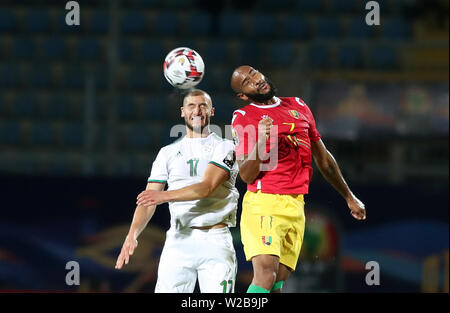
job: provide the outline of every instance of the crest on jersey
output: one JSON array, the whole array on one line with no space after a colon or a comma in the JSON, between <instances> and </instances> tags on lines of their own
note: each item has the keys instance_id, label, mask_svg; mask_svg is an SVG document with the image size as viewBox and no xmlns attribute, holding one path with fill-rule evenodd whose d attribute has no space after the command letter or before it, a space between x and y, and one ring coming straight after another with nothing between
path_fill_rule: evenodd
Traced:
<instances>
[{"instance_id":1,"label":"crest on jersey","mask_svg":"<svg viewBox=\"0 0 450 313\"><path fill-rule=\"evenodd\" d=\"M262 236L262 242L263 244L268 246L271 245L272 241L272 236Z\"/></svg>"},{"instance_id":2,"label":"crest on jersey","mask_svg":"<svg viewBox=\"0 0 450 313\"><path fill-rule=\"evenodd\" d=\"M300 113L299 115L298 111L294 110L288 110L289 114L296 119L299 119L300 117Z\"/></svg>"}]
</instances>

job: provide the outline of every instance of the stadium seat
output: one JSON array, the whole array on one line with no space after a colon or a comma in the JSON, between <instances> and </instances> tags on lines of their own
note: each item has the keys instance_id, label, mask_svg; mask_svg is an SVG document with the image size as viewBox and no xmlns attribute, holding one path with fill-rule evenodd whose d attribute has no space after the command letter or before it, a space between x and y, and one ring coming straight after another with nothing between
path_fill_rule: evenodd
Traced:
<instances>
[{"instance_id":1,"label":"stadium seat","mask_svg":"<svg viewBox=\"0 0 450 313\"><path fill-rule=\"evenodd\" d=\"M355 11L356 9L356 2L359 0L332 0L331 3L331 10L339 14L346 13L350 13Z\"/></svg>"},{"instance_id":2,"label":"stadium seat","mask_svg":"<svg viewBox=\"0 0 450 313\"><path fill-rule=\"evenodd\" d=\"M227 12L222 12L219 18L219 34L224 37L228 38L233 37L238 37L242 35L243 31L243 26L242 15L238 13L229 11Z\"/></svg>"},{"instance_id":3,"label":"stadium seat","mask_svg":"<svg viewBox=\"0 0 450 313\"><path fill-rule=\"evenodd\" d=\"M274 37L279 33L278 28L277 21L274 16L270 14L257 13L252 15L250 27L248 35L256 40L260 39L261 40L270 39Z\"/></svg>"},{"instance_id":4,"label":"stadium seat","mask_svg":"<svg viewBox=\"0 0 450 313\"><path fill-rule=\"evenodd\" d=\"M133 47L131 41L127 40L122 40L118 43L117 47L117 51L119 60L122 62L127 62L131 60L132 60L133 54Z\"/></svg>"},{"instance_id":5,"label":"stadium seat","mask_svg":"<svg viewBox=\"0 0 450 313\"><path fill-rule=\"evenodd\" d=\"M24 19L24 23L25 29L27 32L38 33L43 33L49 30L50 22L50 17L48 13L48 12L39 9L37 10L31 10L27 12Z\"/></svg>"},{"instance_id":6,"label":"stadium seat","mask_svg":"<svg viewBox=\"0 0 450 313\"><path fill-rule=\"evenodd\" d=\"M26 93L22 93L17 95L13 102L13 106L14 114L17 118L33 118L37 116L37 103L34 94Z\"/></svg>"},{"instance_id":7,"label":"stadium seat","mask_svg":"<svg viewBox=\"0 0 450 313\"><path fill-rule=\"evenodd\" d=\"M56 60L56 61L64 59L66 55L66 43L64 39L60 37L48 37L43 40L42 46L41 44L42 55L47 59L51 61Z\"/></svg>"},{"instance_id":8,"label":"stadium seat","mask_svg":"<svg viewBox=\"0 0 450 313\"><path fill-rule=\"evenodd\" d=\"M316 33L317 37L322 38L331 39L335 39L339 37L340 33L340 26L339 21L337 18L331 17L322 17L317 19L316 24Z\"/></svg>"},{"instance_id":9,"label":"stadium seat","mask_svg":"<svg viewBox=\"0 0 450 313\"><path fill-rule=\"evenodd\" d=\"M210 34L212 30L212 16L205 12L195 12L189 15L186 22L185 27L183 27L183 31L185 35L189 35L194 37L205 36Z\"/></svg>"},{"instance_id":10,"label":"stadium seat","mask_svg":"<svg viewBox=\"0 0 450 313\"><path fill-rule=\"evenodd\" d=\"M164 0L135 0L136 4L136 7L149 8L157 8L163 4Z\"/></svg>"},{"instance_id":11,"label":"stadium seat","mask_svg":"<svg viewBox=\"0 0 450 313\"><path fill-rule=\"evenodd\" d=\"M129 11L124 14L122 20L121 27L123 31L127 34L145 33L147 26L147 21L146 17L143 13L136 11Z\"/></svg>"},{"instance_id":12,"label":"stadium seat","mask_svg":"<svg viewBox=\"0 0 450 313\"><path fill-rule=\"evenodd\" d=\"M166 0L162 2L164 7L167 8L171 9L175 9L179 10L180 9L184 9L192 7L195 3L196 0Z\"/></svg>"},{"instance_id":13,"label":"stadium seat","mask_svg":"<svg viewBox=\"0 0 450 313\"><path fill-rule=\"evenodd\" d=\"M309 62L307 63L311 64L311 66L319 68L323 68L327 67L330 63L329 58L329 54L328 47L324 45L318 44L314 44L316 45L312 45L309 49L308 56Z\"/></svg>"},{"instance_id":14,"label":"stadium seat","mask_svg":"<svg viewBox=\"0 0 450 313\"><path fill-rule=\"evenodd\" d=\"M360 47L359 46L351 45L344 45L338 48L338 60L339 66L343 67L344 68L358 68L362 67L363 63L362 52Z\"/></svg>"},{"instance_id":15,"label":"stadium seat","mask_svg":"<svg viewBox=\"0 0 450 313\"><path fill-rule=\"evenodd\" d=\"M150 149L158 146L160 134L151 129L149 125L143 124L133 124L130 128L127 133L127 145L129 148L141 150L146 149Z\"/></svg>"},{"instance_id":16,"label":"stadium seat","mask_svg":"<svg viewBox=\"0 0 450 313\"><path fill-rule=\"evenodd\" d=\"M66 123L68 124L63 124L62 135L62 143L65 147L78 149L77 148L82 148L84 141L84 129L82 124L78 123Z\"/></svg>"},{"instance_id":17,"label":"stadium seat","mask_svg":"<svg viewBox=\"0 0 450 313\"><path fill-rule=\"evenodd\" d=\"M43 122L36 122L38 123L33 123L31 127L31 134L30 138L31 140L31 144L34 146L49 146L55 143L55 130L52 124Z\"/></svg>"},{"instance_id":18,"label":"stadium seat","mask_svg":"<svg viewBox=\"0 0 450 313\"><path fill-rule=\"evenodd\" d=\"M80 67L74 66L68 66L70 67L66 67L64 72L63 79L63 86L67 88L73 88L78 89L83 88L85 84L86 76L84 72Z\"/></svg>"},{"instance_id":19,"label":"stadium seat","mask_svg":"<svg viewBox=\"0 0 450 313\"><path fill-rule=\"evenodd\" d=\"M123 121L136 119L138 115L137 110L137 105L132 95L126 94L128 95L121 95L118 100L118 111L117 109L119 120L125 120Z\"/></svg>"},{"instance_id":20,"label":"stadium seat","mask_svg":"<svg viewBox=\"0 0 450 313\"><path fill-rule=\"evenodd\" d=\"M78 41L77 46L77 55L80 60L85 61L94 61L100 58L101 52L101 47L99 42L98 39L94 38L90 37L92 38L83 38Z\"/></svg>"},{"instance_id":21,"label":"stadium seat","mask_svg":"<svg viewBox=\"0 0 450 313\"><path fill-rule=\"evenodd\" d=\"M296 2L296 6L297 10L300 14L315 12L320 11L323 7L323 1L321 0L293 0Z\"/></svg>"},{"instance_id":22,"label":"stadium seat","mask_svg":"<svg viewBox=\"0 0 450 313\"><path fill-rule=\"evenodd\" d=\"M276 66L285 67L290 65L294 62L294 58L295 54L293 45L289 42L276 42L269 47L266 61L268 64L272 64Z\"/></svg>"},{"instance_id":23,"label":"stadium seat","mask_svg":"<svg viewBox=\"0 0 450 313\"><path fill-rule=\"evenodd\" d=\"M168 52L169 51L166 51L163 45L160 41L156 40L147 40L142 43L141 49L141 53L143 60L144 60L151 63L156 63L160 64L165 57Z\"/></svg>"},{"instance_id":24,"label":"stadium seat","mask_svg":"<svg viewBox=\"0 0 450 313\"><path fill-rule=\"evenodd\" d=\"M277 11L290 10L292 9L293 1L294 0L275 0L277 1L271 0L262 0L259 9L268 12Z\"/></svg>"},{"instance_id":25,"label":"stadium seat","mask_svg":"<svg viewBox=\"0 0 450 313\"><path fill-rule=\"evenodd\" d=\"M51 87L52 81L52 74L50 66L50 64L45 64L45 63L40 65L32 67L30 70L32 74L28 77L30 85L35 88L47 88Z\"/></svg>"},{"instance_id":26,"label":"stadium seat","mask_svg":"<svg viewBox=\"0 0 450 313\"><path fill-rule=\"evenodd\" d=\"M20 144L22 140L21 139L21 131L20 124L17 122L5 121L7 122L0 122L0 145L5 146L16 146Z\"/></svg>"},{"instance_id":27,"label":"stadium seat","mask_svg":"<svg viewBox=\"0 0 450 313\"><path fill-rule=\"evenodd\" d=\"M95 33L99 34L103 34L108 32L109 28L109 17L107 12L103 11L94 11L91 17L90 24L90 30Z\"/></svg>"},{"instance_id":28,"label":"stadium seat","mask_svg":"<svg viewBox=\"0 0 450 313\"><path fill-rule=\"evenodd\" d=\"M128 83L131 88L138 89L147 89L151 88L152 83L151 83L149 71L148 71L147 67L143 66L139 67L134 67L129 71L128 76Z\"/></svg>"},{"instance_id":29,"label":"stadium seat","mask_svg":"<svg viewBox=\"0 0 450 313\"><path fill-rule=\"evenodd\" d=\"M241 42L241 44L239 48L237 58L238 56L238 63L241 64L260 64L262 61L263 50L261 44L255 41L243 41L245 42Z\"/></svg>"},{"instance_id":30,"label":"stadium seat","mask_svg":"<svg viewBox=\"0 0 450 313\"><path fill-rule=\"evenodd\" d=\"M299 15L292 14L281 20L281 32L285 38L289 39L298 40L304 40L310 38L310 27L308 21L304 18Z\"/></svg>"},{"instance_id":31,"label":"stadium seat","mask_svg":"<svg viewBox=\"0 0 450 313\"><path fill-rule=\"evenodd\" d=\"M374 31L374 27L372 26L367 25L365 21L362 17L358 17L351 20L349 26L348 32L348 36L351 38L360 39L368 39L373 37Z\"/></svg>"},{"instance_id":32,"label":"stadium seat","mask_svg":"<svg viewBox=\"0 0 450 313\"><path fill-rule=\"evenodd\" d=\"M166 97L164 96L152 95L154 96L150 96L145 100L144 109L144 115L143 117L146 121L147 119L154 120L165 120L167 117L168 102Z\"/></svg>"},{"instance_id":33,"label":"stadium seat","mask_svg":"<svg viewBox=\"0 0 450 313\"><path fill-rule=\"evenodd\" d=\"M53 94L48 100L46 104L46 111L45 113L48 118L57 120L61 120L65 119L69 117L69 111L68 107L67 98L62 94Z\"/></svg>"},{"instance_id":34,"label":"stadium seat","mask_svg":"<svg viewBox=\"0 0 450 313\"><path fill-rule=\"evenodd\" d=\"M370 50L370 56L371 66L376 69L393 69L397 67L397 56L396 52L395 47L386 45L375 45Z\"/></svg>"},{"instance_id":35,"label":"stadium seat","mask_svg":"<svg viewBox=\"0 0 450 313\"><path fill-rule=\"evenodd\" d=\"M9 9L2 9L4 8L0 9L0 32L9 33L15 31L16 27L17 18L16 17L13 10Z\"/></svg>"},{"instance_id":36,"label":"stadium seat","mask_svg":"<svg viewBox=\"0 0 450 313\"><path fill-rule=\"evenodd\" d=\"M203 50L204 51L199 52L203 59L205 64L215 65L220 64L227 64L229 57L229 43L223 40L210 40L206 45Z\"/></svg>"},{"instance_id":37,"label":"stadium seat","mask_svg":"<svg viewBox=\"0 0 450 313\"><path fill-rule=\"evenodd\" d=\"M208 72L209 77L210 75L211 81L211 85L209 89L205 89L210 91L214 93L219 92L226 92L230 90L229 83L231 76L231 72L229 68L225 68L221 67L219 68L215 67L217 68L211 68ZM214 96L212 96L213 98L213 103L214 101Z\"/></svg>"},{"instance_id":38,"label":"stadium seat","mask_svg":"<svg viewBox=\"0 0 450 313\"><path fill-rule=\"evenodd\" d=\"M405 20L401 19L392 18L388 19L388 17L386 20L381 23L381 25L383 32L383 36L388 39L393 40L405 40L409 38L411 30L409 25Z\"/></svg>"},{"instance_id":39,"label":"stadium seat","mask_svg":"<svg viewBox=\"0 0 450 313\"><path fill-rule=\"evenodd\" d=\"M34 57L36 55L35 46L33 42L30 38L24 37L18 37L13 41L12 46L12 57L20 60L25 59L30 59Z\"/></svg>"},{"instance_id":40,"label":"stadium seat","mask_svg":"<svg viewBox=\"0 0 450 313\"><path fill-rule=\"evenodd\" d=\"M19 83L19 72L17 66L13 63L9 63L11 64L0 64L0 86L8 88L12 88L17 86Z\"/></svg>"},{"instance_id":41,"label":"stadium seat","mask_svg":"<svg viewBox=\"0 0 450 313\"><path fill-rule=\"evenodd\" d=\"M173 36L177 35L179 26L178 16L177 18L176 12L159 12L156 16L153 29L155 35L162 36Z\"/></svg>"}]
</instances>

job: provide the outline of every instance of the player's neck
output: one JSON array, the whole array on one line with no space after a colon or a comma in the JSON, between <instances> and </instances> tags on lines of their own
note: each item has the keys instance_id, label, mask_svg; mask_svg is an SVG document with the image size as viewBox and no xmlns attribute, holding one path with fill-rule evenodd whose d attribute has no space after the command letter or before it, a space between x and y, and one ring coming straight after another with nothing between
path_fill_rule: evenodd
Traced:
<instances>
[{"instance_id":1,"label":"player's neck","mask_svg":"<svg viewBox=\"0 0 450 313\"><path fill-rule=\"evenodd\" d=\"M255 102L253 101L254 104L259 105L271 105L276 103L277 101L276 97L275 96L270 99L264 102Z\"/></svg>"},{"instance_id":2,"label":"player's neck","mask_svg":"<svg viewBox=\"0 0 450 313\"><path fill-rule=\"evenodd\" d=\"M209 127L204 128L201 132L196 132L192 130L188 127L186 127L187 132L186 135L187 138L204 138L208 137L211 133Z\"/></svg>"}]
</instances>

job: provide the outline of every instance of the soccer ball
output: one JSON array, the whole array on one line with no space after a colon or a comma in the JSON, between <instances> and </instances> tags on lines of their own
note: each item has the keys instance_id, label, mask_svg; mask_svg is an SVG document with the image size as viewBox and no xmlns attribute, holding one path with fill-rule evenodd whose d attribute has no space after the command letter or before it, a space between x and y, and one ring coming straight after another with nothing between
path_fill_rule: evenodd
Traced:
<instances>
[{"instance_id":1,"label":"soccer ball","mask_svg":"<svg viewBox=\"0 0 450 313\"><path fill-rule=\"evenodd\" d=\"M171 85L177 88L184 89L188 89L193 87L199 83L202 79L204 74L204 63L202 58L195 50L185 47L180 47L169 52L165 59L163 66L164 76Z\"/></svg>"}]
</instances>

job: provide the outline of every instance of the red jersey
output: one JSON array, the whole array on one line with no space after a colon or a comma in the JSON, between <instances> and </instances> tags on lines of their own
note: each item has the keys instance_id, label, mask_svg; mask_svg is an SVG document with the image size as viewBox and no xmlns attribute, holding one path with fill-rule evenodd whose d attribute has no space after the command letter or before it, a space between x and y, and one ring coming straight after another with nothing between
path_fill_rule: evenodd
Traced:
<instances>
[{"instance_id":1,"label":"red jersey","mask_svg":"<svg viewBox=\"0 0 450 313\"><path fill-rule=\"evenodd\" d=\"M278 130L277 134L271 133L271 139L266 142L266 154L270 155L270 159L262 162L267 163L276 158L276 167L270 170L262 170L259 175L252 184L247 184L248 190L254 192L260 189L263 193L278 194L307 194L313 171L311 165L312 158L311 149L311 142L319 141L321 137L316 128L314 117L306 104L300 98L292 97L281 97L276 99L277 103L270 105L257 105L252 103L233 112L232 130L236 145L236 157L251 153L257 141L257 126L260 120L267 116L273 120L274 129Z\"/></svg>"}]
</instances>

